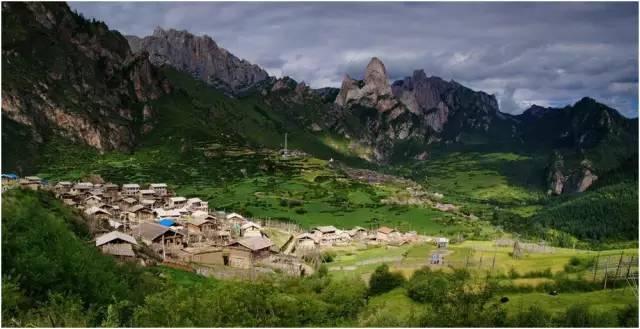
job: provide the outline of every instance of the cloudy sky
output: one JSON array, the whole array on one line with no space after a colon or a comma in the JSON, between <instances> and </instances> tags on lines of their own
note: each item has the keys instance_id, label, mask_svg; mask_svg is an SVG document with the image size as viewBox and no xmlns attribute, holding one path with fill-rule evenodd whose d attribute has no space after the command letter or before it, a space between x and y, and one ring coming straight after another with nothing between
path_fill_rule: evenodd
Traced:
<instances>
[{"instance_id":1,"label":"cloudy sky","mask_svg":"<svg viewBox=\"0 0 640 329\"><path fill-rule=\"evenodd\" d=\"M563 106L574 102L584 96L589 96L618 109L627 116L638 117L638 3L231 3L143 3L139 2L87 3L73 2L69 6L89 17L94 17L125 34L144 36L152 34L154 27L185 29L195 34L207 34L237 56L262 66L273 76L288 75L299 81L305 81L313 87L339 86L345 73L362 78L364 69L371 56L382 58L392 81L410 75L414 69L424 69L427 74L457 81L474 89L496 94L503 112L519 113L533 103L546 106Z\"/></svg>"}]
</instances>

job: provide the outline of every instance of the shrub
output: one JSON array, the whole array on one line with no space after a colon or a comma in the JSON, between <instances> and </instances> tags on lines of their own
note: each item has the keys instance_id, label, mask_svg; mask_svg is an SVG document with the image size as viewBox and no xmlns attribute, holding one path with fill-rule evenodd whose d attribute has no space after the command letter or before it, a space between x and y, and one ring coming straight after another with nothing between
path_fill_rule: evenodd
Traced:
<instances>
[{"instance_id":1,"label":"shrub","mask_svg":"<svg viewBox=\"0 0 640 329\"><path fill-rule=\"evenodd\" d=\"M617 317L618 321L618 325L622 327L638 327L638 304L630 304L625 307L619 310Z\"/></svg>"},{"instance_id":2,"label":"shrub","mask_svg":"<svg viewBox=\"0 0 640 329\"><path fill-rule=\"evenodd\" d=\"M532 305L527 309L523 311L517 312L511 324L515 327L553 327L554 325L552 314L537 305Z\"/></svg>"},{"instance_id":3,"label":"shrub","mask_svg":"<svg viewBox=\"0 0 640 329\"><path fill-rule=\"evenodd\" d=\"M431 272L428 268L414 272L407 284L407 295L414 301L422 303L438 303L443 301L448 294L450 288L450 284L449 280L445 274L441 272Z\"/></svg>"},{"instance_id":4,"label":"shrub","mask_svg":"<svg viewBox=\"0 0 640 329\"><path fill-rule=\"evenodd\" d=\"M322 254L322 262L325 263L329 263L333 262L336 256L336 253L332 251L327 251Z\"/></svg>"},{"instance_id":5,"label":"shrub","mask_svg":"<svg viewBox=\"0 0 640 329\"><path fill-rule=\"evenodd\" d=\"M375 295L390 291L395 288L402 286L405 282L404 277L399 273L394 273L390 272L387 264L383 264L376 268L376 269L371 276L369 283L369 291L371 295Z\"/></svg>"},{"instance_id":6,"label":"shrub","mask_svg":"<svg viewBox=\"0 0 640 329\"><path fill-rule=\"evenodd\" d=\"M361 309L365 306L367 289L363 282L359 279L349 279L347 280L332 280L329 284L323 291L321 296L322 300L330 304L330 310L332 317L355 317Z\"/></svg>"}]
</instances>

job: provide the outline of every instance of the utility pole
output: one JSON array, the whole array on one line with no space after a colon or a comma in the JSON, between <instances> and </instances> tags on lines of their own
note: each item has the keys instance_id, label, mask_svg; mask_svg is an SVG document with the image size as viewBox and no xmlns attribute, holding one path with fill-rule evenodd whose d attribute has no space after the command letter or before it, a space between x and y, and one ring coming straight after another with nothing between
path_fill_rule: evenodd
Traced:
<instances>
[{"instance_id":1,"label":"utility pole","mask_svg":"<svg viewBox=\"0 0 640 329\"><path fill-rule=\"evenodd\" d=\"M594 281L595 283L596 279L596 275L598 266L599 259L599 256L600 252L598 252L594 263L593 282Z\"/></svg>"},{"instance_id":2,"label":"utility pole","mask_svg":"<svg viewBox=\"0 0 640 329\"><path fill-rule=\"evenodd\" d=\"M284 150L283 157L286 158L287 158L288 154L288 140L287 140L288 135L286 132L285 135L284 146Z\"/></svg>"},{"instance_id":3,"label":"utility pole","mask_svg":"<svg viewBox=\"0 0 640 329\"><path fill-rule=\"evenodd\" d=\"M621 265L622 265L624 251L622 251L620 257L616 270L616 274L615 275L613 284L615 288L616 279L617 281L618 277Z\"/></svg>"}]
</instances>

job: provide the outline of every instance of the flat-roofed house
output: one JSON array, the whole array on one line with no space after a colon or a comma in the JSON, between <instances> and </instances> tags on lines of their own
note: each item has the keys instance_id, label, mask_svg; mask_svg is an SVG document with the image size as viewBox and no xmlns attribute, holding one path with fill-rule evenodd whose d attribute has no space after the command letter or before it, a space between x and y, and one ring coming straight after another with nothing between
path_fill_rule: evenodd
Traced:
<instances>
[{"instance_id":1,"label":"flat-roofed house","mask_svg":"<svg viewBox=\"0 0 640 329\"><path fill-rule=\"evenodd\" d=\"M151 210L152 209L157 208L155 207L159 204L158 203L156 200L152 199L141 199L139 204L146 208Z\"/></svg>"},{"instance_id":2,"label":"flat-roofed house","mask_svg":"<svg viewBox=\"0 0 640 329\"><path fill-rule=\"evenodd\" d=\"M182 249L181 257L183 261L190 262L207 265L224 265L223 247L207 246L204 247L190 247Z\"/></svg>"},{"instance_id":3,"label":"flat-roofed house","mask_svg":"<svg viewBox=\"0 0 640 329\"><path fill-rule=\"evenodd\" d=\"M103 185L103 191L106 193L114 192L118 192L119 191L119 187L117 184L111 183L107 183Z\"/></svg>"},{"instance_id":4,"label":"flat-roofed house","mask_svg":"<svg viewBox=\"0 0 640 329\"><path fill-rule=\"evenodd\" d=\"M160 218L170 218L176 220L177 220L181 217L181 213L177 210L176 209L172 209L166 210L162 208L157 208L152 210L155 216L155 218L159 219Z\"/></svg>"},{"instance_id":5,"label":"flat-roofed house","mask_svg":"<svg viewBox=\"0 0 640 329\"><path fill-rule=\"evenodd\" d=\"M101 249L103 253L111 255L116 256L122 259L128 259L135 258L135 254L133 250L133 246L137 245L137 241L131 236L118 231L112 231L96 238L96 246Z\"/></svg>"},{"instance_id":6,"label":"flat-roofed house","mask_svg":"<svg viewBox=\"0 0 640 329\"><path fill-rule=\"evenodd\" d=\"M127 218L131 221L138 222L148 221L152 221L156 218L154 212L147 208L142 205L136 205L129 208L127 212Z\"/></svg>"},{"instance_id":7,"label":"flat-roofed house","mask_svg":"<svg viewBox=\"0 0 640 329\"><path fill-rule=\"evenodd\" d=\"M122 211L129 211L130 208L138 204L138 200L132 197L127 197L120 200L120 205L119 205Z\"/></svg>"},{"instance_id":8,"label":"flat-roofed house","mask_svg":"<svg viewBox=\"0 0 640 329\"><path fill-rule=\"evenodd\" d=\"M89 182L79 182L72 186L72 188L71 191L76 193L78 194L82 194L89 193L89 191L93 189L93 183Z\"/></svg>"},{"instance_id":9,"label":"flat-roofed house","mask_svg":"<svg viewBox=\"0 0 640 329\"><path fill-rule=\"evenodd\" d=\"M261 227L261 226L253 222L249 221L250 222L247 222L241 226L241 236L244 237L258 237L262 236Z\"/></svg>"},{"instance_id":10,"label":"flat-roofed house","mask_svg":"<svg viewBox=\"0 0 640 329\"><path fill-rule=\"evenodd\" d=\"M155 191L150 189L143 189L138 192L138 198L140 201L145 200L153 200L155 197Z\"/></svg>"},{"instance_id":11,"label":"flat-roofed house","mask_svg":"<svg viewBox=\"0 0 640 329\"><path fill-rule=\"evenodd\" d=\"M173 209L182 208L186 206L186 201L188 200L184 197L170 197L168 201L168 208Z\"/></svg>"},{"instance_id":12,"label":"flat-roofed house","mask_svg":"<svg viewBox=\"0 0 640 329\"><path fill-rule=\"evenodd\" d=\"M232 267L243 268L250 268L258 262L269 257L272 253L271 248L274 244L271 240L263 237L250 237L248 238L244 238L230 244L225 249L228 254L228 259L225 263Z\"/></svg>"},{"instance_id":13,"label":"flat-roofed house","mask_svg":"<svg viewBox=\"0 0 640 329\"><path fill-rule=\"evenodd\" d=\"M42 179L36 176L28 176L26 177L25 177L19 181L21 187L24 188L35 190L39 190L42 184Z\"/></svg>"},{"instance_id":14,"label":"flat-roofed house","mask_svg":"<svg viewBox=\"0 0 640 329\"><path fill-rule=\"evenodd\" d=\"M140 189L140 188L139 184L131 183L127 184L123 184L121 193L123 194L121 195L131 196L135 196L139 193Z\"/></svg>"},{"instance_id":15,"label":"flat-roofed house","mask_svg":"<svg viewBox=\"0 0 640 329\"><path fill-rule=\"evenodd\" d=\"M153 183L149 185L149 189L154 191L155 195L159 197L163 197L163 196L167 195L167 184L163 183Z\"/></svg>"},{"instance_id":16,"label":"flat-roofed house","mask_svg":"<svg viewBox=\"0 0 640 329\"><path fill-rule=\"evenodd\" d=\"M57 195L58 194L66 193L70 192L74 184L68 181L59 181L54 187L54 189Z\"/></svg>"},{"instance_id":17,"label":"flat-roofed house","mask_svg":"<svg viewBox=\"0 0 640 329\"><path fill-rule=\"evenodd\" d=\"M105 203L112 204L116 202L120 198L119 187L118 185L111 183L106 183L108 184L104 184L102 188L103 192L102 198Z\"/></svg>"},{"instance_id":18,"label":"flat-roofed house","mask_svg":"<svg viewBox=\"0 0 640 329\"><path fill-rule=\"evenodd\" d=\"M439 237L435 239L436 244L438 248L448 248L449 243L449 239L445 237Z\"/></svg>"},{"instance_id":19,"label":"flat-roofed house","mask_svg":"<svg viewBox=\"0 0 640 329\"><path fill-rule=\"evenodd\" d=\"M199 198L188 198L186 202L186 208L190 210L191 211L201 211L208 212L208 202L203 201Z\"/></svg>"}]
</instances>

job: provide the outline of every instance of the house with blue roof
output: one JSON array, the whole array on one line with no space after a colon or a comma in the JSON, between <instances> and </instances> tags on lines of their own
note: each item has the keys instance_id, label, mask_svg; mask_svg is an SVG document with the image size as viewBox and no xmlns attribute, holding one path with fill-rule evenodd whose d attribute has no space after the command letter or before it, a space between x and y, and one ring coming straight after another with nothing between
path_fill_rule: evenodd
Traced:
<instances>
[{"instance_id":1,"label":"house with blue roof","mask_svg":"<svg viewBox=\"0 0 640 329\"><path fill-rule=\"evenodd\" d=\"M158 225L159 224L163 226L170 227L174 225L175 223L173 219L169 218L162 218L158 221Z\"/></svg>"}]
</instances>

